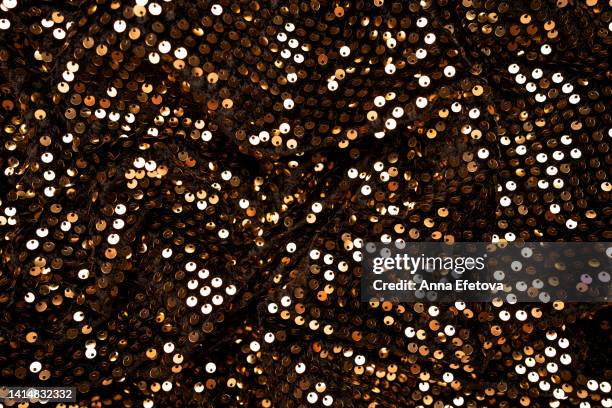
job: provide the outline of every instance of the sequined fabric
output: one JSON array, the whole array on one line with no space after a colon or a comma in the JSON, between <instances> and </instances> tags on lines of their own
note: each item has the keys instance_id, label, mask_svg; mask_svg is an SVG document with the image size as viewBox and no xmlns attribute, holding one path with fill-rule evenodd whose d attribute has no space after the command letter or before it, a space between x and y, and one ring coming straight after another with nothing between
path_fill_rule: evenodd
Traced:
<instances>
[{"instance_id":1,"label":"sequined fabric","mask_svg":"<svg viewBox=\"0 0 612 408\"><path fill-rule=\"evenodd\" d=\"M509 305L505 303L405 304L360 301L361 252L364 242L419 241L611 241L610 58L612 7L607 1L392 1L388 0L326 1L43 1L3 0L0 9L0 257L0 385L67 385L78 387L78 406L209 407L518 407L610 407L610 328L605 304Z\"/></svg>"}]
</instances>

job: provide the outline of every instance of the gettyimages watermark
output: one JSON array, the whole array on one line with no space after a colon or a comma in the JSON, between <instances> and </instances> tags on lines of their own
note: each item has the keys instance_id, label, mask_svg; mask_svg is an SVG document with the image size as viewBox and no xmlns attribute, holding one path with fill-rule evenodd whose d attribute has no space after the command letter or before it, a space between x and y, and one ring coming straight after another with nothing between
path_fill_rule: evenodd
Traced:
<instances>
[{"instance_id":1,"label":"gettyimages watermark","mask_svg":"<svg viewBox=\"0 0 612 408\"><path fill-rule=\"evenodd\" d=\"M403 302L429 301L434 302L486 302L500 299L510 303L523 302L606 302L611 301L612 243L588 243L554 242L495 244L487 243L465 243L397 242L386 244L369 242L365 244L362 260L361 296L363 301L388 300Z\"/></svg>"}]
</instances>

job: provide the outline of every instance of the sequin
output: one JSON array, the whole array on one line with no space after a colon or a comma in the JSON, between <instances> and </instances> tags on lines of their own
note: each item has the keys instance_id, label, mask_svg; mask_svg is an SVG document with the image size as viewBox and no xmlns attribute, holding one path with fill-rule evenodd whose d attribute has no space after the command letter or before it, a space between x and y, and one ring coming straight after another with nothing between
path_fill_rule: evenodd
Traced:
<instances>
[{"instance_id":1,"label":"sequin","mask_svg":"<svg viewBox=\"0 0 612 408\"><path fill-rule=\"evenodd\" d=\"M79 406L355 406L610 406L610 377L608 355L610 328L603 306L554 302L550 305L393 303L360 301L361 258L366 242L429 241L610 241L610 135L610 5L600 0L513 3L500 1L389 1L201 2L136 0L131 4L112 1L27 4L18 0L3 0L0 19L0 117L3 136L0 157L0 257L0 382L76 386ZM537 299L543 285L559 285L556 277L520 284L520 290ZM578 289L588 291L593 279L609 280L610 276L584 273Z\"/></svg>"}]
</instances>

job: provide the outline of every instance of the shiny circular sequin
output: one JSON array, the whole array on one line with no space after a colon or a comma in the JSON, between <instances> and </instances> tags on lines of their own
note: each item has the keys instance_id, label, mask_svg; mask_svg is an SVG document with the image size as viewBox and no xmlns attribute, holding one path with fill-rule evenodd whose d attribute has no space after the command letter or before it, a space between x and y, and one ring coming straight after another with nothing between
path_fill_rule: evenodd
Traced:
<instances>
[{"instance_id":1,"label":"shiny circular sequin","mask_svg":"<svg viewBox=\"0 0 612 408\"><path fill-rule=\"evenodd\" d=\"M3 0L0 9L0 118L3 132L0 157L0 384L75 386L80 406L343 407L611 406L607 305L553 304L445 304L360 302L361 257L367 242L460 241L611 241L610 56L612 8L603 0L510 3L502 1L221 1L81 1L28 3L22 0ZM537 291L545 282L525 282L523 291ZM594 276L586 274L580 283L586 291Z\"/></svg>"}]
</instances>

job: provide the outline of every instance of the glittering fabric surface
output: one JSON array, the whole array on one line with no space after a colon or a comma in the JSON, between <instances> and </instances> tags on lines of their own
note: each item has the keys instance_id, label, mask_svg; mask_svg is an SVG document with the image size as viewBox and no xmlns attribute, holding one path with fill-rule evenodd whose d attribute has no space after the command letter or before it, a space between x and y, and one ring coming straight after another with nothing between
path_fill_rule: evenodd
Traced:
<instances>
[{"instance_id":1,"label":"glittering fabric surface","mask_svg":"<svg viewBox=\"0 0 612 408\"><path fill-rule=\"evenodd\" d=\"M46 1L2 0L0 11L0 385L63 385L77 387L79 406L176 407L309 407L610 407L610 331L605 304L399 304L361 301L359 291L363 242L418 241L611 241L611 155L610 68L612 6L604 0L322 1Z\"/></svg>"}]
</instances>

